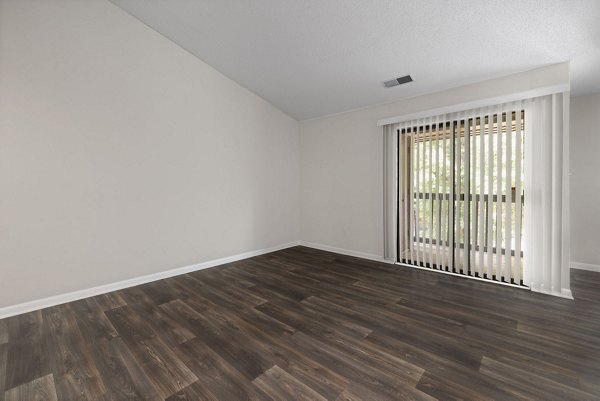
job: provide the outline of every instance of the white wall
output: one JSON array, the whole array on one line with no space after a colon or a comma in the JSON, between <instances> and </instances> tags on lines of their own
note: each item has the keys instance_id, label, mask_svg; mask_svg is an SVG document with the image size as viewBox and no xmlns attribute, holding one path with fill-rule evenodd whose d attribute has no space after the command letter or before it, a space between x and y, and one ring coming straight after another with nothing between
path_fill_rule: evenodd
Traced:
<instances>
[{"instance_id":1,"label":"white wall","mask_svg":"<svg viewBox=\"0 0 600 401\"><path fill-rule=\"evenodd\" d=\"M0 307L10 305L298 240L299 193L298 122L232 81L105 0L79 1L0 0Z\"/></svg>"},{"instance_id":2,"label":"white wall","mask_svg":"<svg viewBox=\"0 0 600 401\"><path fill-rule=\"evenodd\" d=\"M393 103L348 112L301 122L300 129L301 188L300 193L301 239L306 242L368 254L375 258L383 256L383 151L382 130L375 125L381 119L485 99L498 97L548 86L569 84L568 64L564 63L505 77Z\"/></svg>"},{"instance_id":3,"label":"white wall","mask_svg":"<svg viewBox=\"0 0 600 401\"><path fill-rule=\"evenodd\" d=\"M599 175L600 167L600 158L598 154L600 150L600 93L572 98L571 103L570 157L571 171L571 260L579 264L595 265L600 270L600 250L598 242L600 235L600 179Z\"/></svg>"},{"instance_id":4,"label":"white wall","mask_svg":"<svg viewBox=\"0 0 600 401\"><path fill-rule=\"evenodd\" d=\"M568 67L561 65L402 101L302 122L300 140L298 123L105 0L74 1L0 0L0 307L96 286L297 240L382 256L382 135L375 122L380 119L568 81ZM580 257L573 244L573 258ZM581 261L596 261L583 255Z\"/></svg>"}]
</instances>

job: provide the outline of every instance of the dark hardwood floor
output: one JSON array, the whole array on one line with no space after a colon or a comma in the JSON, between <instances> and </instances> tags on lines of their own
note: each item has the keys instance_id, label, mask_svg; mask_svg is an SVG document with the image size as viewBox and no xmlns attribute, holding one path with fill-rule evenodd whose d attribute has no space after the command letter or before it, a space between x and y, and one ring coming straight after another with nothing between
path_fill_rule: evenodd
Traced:
<instances>
[{"instance_id":1,"label":"dark hardwood floor","mask_svg":"<svg viewBox=\"0 0 600 401\"><path fill-rule=\"evenodd\" d=\"M414 269L367 261L302 247L296 247L234 263L0 320L0 401L85 400L385 400L600 400L600 273L572 271L573 301Z\"/></svg>"}]
</instances>

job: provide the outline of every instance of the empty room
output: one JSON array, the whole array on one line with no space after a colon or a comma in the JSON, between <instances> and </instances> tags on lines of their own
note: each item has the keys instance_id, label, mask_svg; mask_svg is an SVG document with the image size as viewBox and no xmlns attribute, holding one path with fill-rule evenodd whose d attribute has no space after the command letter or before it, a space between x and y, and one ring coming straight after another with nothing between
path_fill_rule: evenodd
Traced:
<instances>
[{"instance_id":1,"label":"empty room","mask_svg":"<svg viewBox=\"0 0 600 401\"><path fill-rule=\"evenodd\" d=\"M0 401L230 401L489 400L600 401L600 0L0 0Z\"/></svg>"}]
</instances>

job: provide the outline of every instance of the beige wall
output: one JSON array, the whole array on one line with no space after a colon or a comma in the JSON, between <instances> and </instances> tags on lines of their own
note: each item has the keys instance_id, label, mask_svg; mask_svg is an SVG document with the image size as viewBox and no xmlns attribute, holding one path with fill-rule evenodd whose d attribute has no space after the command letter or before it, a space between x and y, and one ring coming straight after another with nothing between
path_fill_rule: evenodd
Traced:
<instances>
[{"instance_id":1,"label":"beige wall","mask_svg":"<svg viewBox=\"0 0 600 401\"><path fill-rule=\"evenodd\" d=\"M382 129L375 126L380 119L477 101L481 99L494 98L548 86L569 84L568 64L559 64L553 66L397 102L301 122L300 131L301 186L300 193L301 239L304 241L378 257L383 256L383 152Z\"/></svg>"},{"instance_id":2,"label":"beige wall","mask_svg":"<svg viewBox=\"0 0 600 401\"><path fill-rule=\"evenodd\" d=\"M600 266L600 248L599 244L600 232L600 156L600 93L590 95L571 98L571 139L570 143L571 181L571 261L579 263Z\"/></svg>"},{"instance_id":3,"label":"beige wall","mask_svg":"<svg viewBox=\"0 0 600 401\"><path fill-rule=\"evenodd\" d=\"M56 1L0 0L0 307L11 305L298 240L298 172L298 122L257 97L105 0L83 1Z\"/></svg>"}]
</instances>

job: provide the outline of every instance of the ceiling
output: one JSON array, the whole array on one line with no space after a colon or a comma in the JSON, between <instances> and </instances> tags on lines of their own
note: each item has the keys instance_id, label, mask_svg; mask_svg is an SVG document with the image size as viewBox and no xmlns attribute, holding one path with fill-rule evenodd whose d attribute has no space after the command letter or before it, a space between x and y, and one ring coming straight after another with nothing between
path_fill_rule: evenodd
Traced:
<instances>
[{"instance_id":1,"label":"ceiling","mask_svg":"<svg viewBox=\"0 0 600 401\"><path fill-rule=\"evenodd\" d=\"M576 95L600 91L600 0L452 0L152 0L110 0L115 4L235 81L267 100L296 119L301 120L433 92L565 61L571 61L572 92ZM415 82L386 89L381 82L410 73Z\"/></svg>"}]
</instances>

